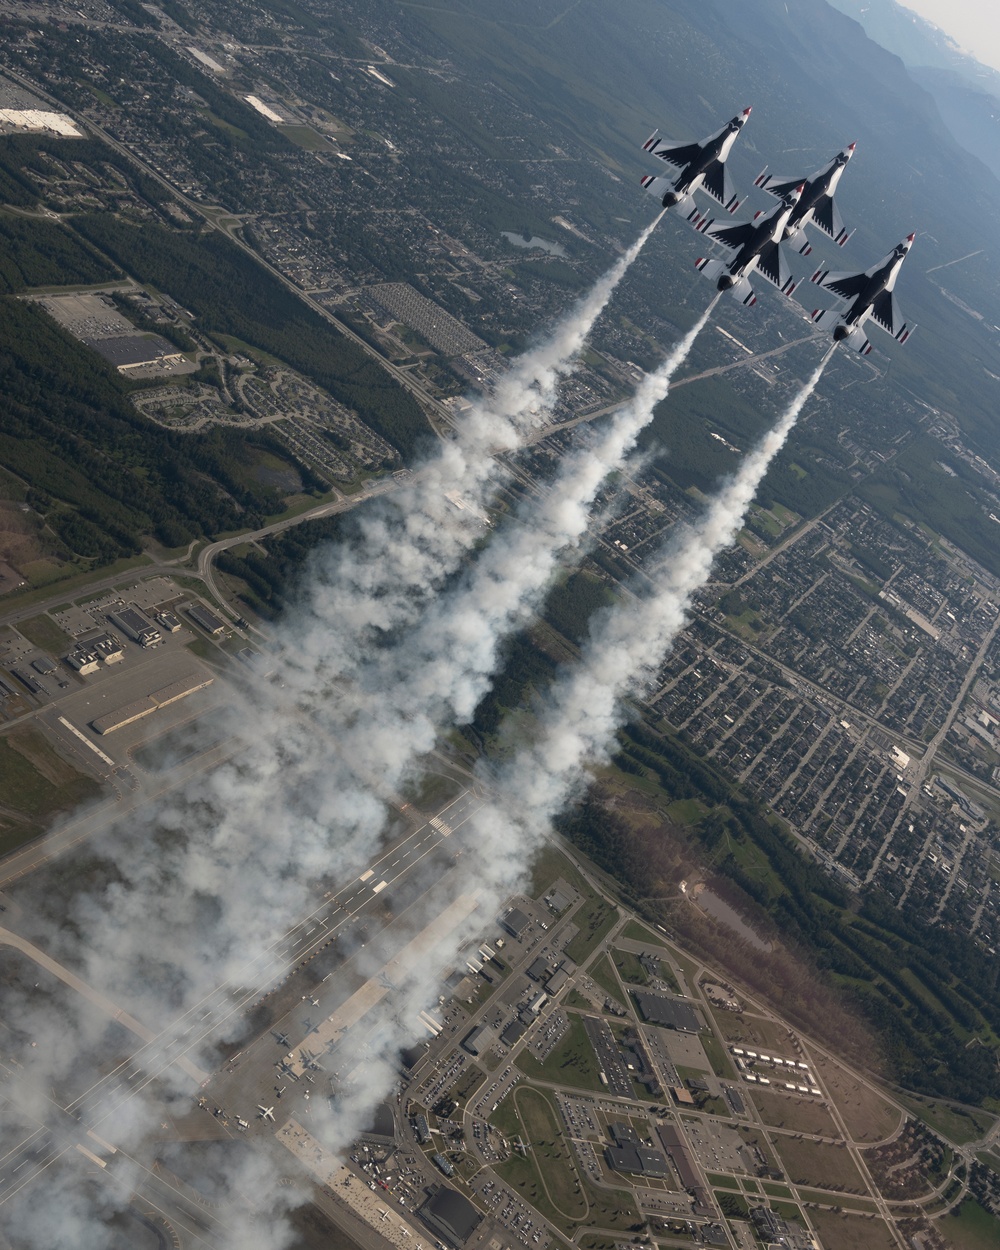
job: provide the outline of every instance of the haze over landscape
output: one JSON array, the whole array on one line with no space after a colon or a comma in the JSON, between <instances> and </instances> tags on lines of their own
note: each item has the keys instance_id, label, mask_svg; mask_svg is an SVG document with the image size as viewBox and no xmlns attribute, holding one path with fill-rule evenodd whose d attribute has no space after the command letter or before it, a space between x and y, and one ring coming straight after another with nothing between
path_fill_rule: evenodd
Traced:
<instances>
[{"instance_id":1,"label":"haze over landscape","mask_svg":"<svg viewBox=\"0 0 1000 1250\"><path fill-rule=\"evenodd\" d=\"M0 1L0 629L0 1247L526 1250L783 1245L799 1250L984 1250L1000 1240L1000 466L997 457L1000 52L955 9L835 0L624 0L624 4L265 0Z\"/></svg>"}]
</instances>

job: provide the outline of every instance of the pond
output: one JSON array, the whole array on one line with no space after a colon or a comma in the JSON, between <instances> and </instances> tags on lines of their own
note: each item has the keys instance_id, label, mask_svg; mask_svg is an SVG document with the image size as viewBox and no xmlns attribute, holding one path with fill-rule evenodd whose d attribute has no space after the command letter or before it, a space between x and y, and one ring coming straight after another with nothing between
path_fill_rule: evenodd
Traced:
<instances>
[{"instance_id":1,"label":"pond","mask_svg":"<svg viewBox=\"0 0 1000 1250\"><path fill-rule=\"evenodd\" d=\"M514 246L527 249L539 249L557 257L565 257L567 253L564 247L560 244L535 236L525 239L522 234L505 231L500 234Z\"/></svg>"},{"instance_id":2,"label":"pond","mask_svg":"<svg viewBox=\"0 0 1000 1250\"><path fill-rule=\"evenodd\" d=\"M739 915L730 905L706 888L696 888L694 894L697 905L719 922L733 930L756 949L769 954L773 948L771 943L764 940Z\"/></svg>"}]
</instances>

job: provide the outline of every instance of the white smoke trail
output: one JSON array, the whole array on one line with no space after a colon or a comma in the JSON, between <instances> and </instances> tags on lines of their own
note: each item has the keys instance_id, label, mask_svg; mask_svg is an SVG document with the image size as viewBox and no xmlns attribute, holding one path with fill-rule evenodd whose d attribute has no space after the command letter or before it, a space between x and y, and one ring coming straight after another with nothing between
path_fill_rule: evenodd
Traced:
<instances>
[{"instance_id":1,"label":"white smoke trail","mask_svg":"<svg viewBox=\"0 0 1000 1250\"><path fill-rule=\"evenodd\" d=\"M496 781L501 797L496 808L509 829L512 806L517 805L516 822L534 843L584 782L587 763L607 758L624 715L623 698L640 694L648 685L687 618L692 596L708 579L715 557L735 539L758 487L772 461L786 441L802 409L813 392L834 349L829 351L778 421L708 505L702 516L671 539L667 553L649 573L655 589L605 614L596 627L580 661L555 686L543 712L537 741L520 752Z\"/></svg>"},{"instance_id":2,"label":"white smoke trail","mask_svg":"<svg viewBox=\"0 0 1000 1250\"><path fill-rule=\"evenodd\" d=\"M488 782L493 796L475 816L465 886L478 891L482 908L455 940L447 953L452 963L464 942L476 938L485 918L522 885L530 862L549 835L552 821L585 787L589 767L611 755L617 730L628 715L624 699L644 692L687 618L693 595L708 579L715 557L736 538L751 502L771 462L785 442L832 354L832 348L783 414L709 504L701 518L675 535L651 576L654 590L606 613L594 629L579 664L567 669L544 701L533 742L521 748ZM395 1050L409 1042L417 1012L431 1003L440 975L449 959L426 963L406 985L396 986L389 1011L379 1012L379 1022L368 1025L378 1033L380 1049L375 1055L369 1038L347 1038L338 1052L338 1065L350 1067L353 1061L343 1053L353 1051L355 1061L370 1064L380 1056L386 1078L380 1092L370 1086L349 1092L340 1101L337 1120L327 1127L343 1148L351 1142L374 1104L389 1086Z\"/></svg>"},{"instance_id":3,"label":"white smoke trail","mask_svg":"<svg viewBox=\"0 0 1000 1250\"><path fill-rule=\"evenodd\" d=\"M308 579L294 612L297 629L285 645L284 663L328 681L332 674L352 672L360 648L417 617L428 595L438 588L482 535L481 520L503 472L496 453L522 446L526 434L546 424L556 400L559 381L577 366L580 351L611 296L655 229L658 216L540 343L522 354L490 395L480 400L403 487L366 506L352 541L336 543L314 557Z\"/></svg>"},{"instance_id":4,"label":"white smoke trail","mask_svg":"<svg viewBox=\"0 0 1000 1250\"><path fill-rule=\"evenodd\" d=\"M657 369L645 376L631 401L587 445L567 454L542 498L532 500L517 523L496 536L455 592L442 594L428 606L417 629L377 662L361 672L353 696L356 706L350 734L340 747L343 756L360 768L364 760L380 759L384 783L395 789L418 756L430 750L444 724L468 721L487 690L501 641L531 616L549 586L565 552L578 545L586 533L594 500L607 477L625 465L640 433L668 393L672 377L685 360L719 300L717 295L691 329L682 337Z\"/></svg>"}]
</instances>

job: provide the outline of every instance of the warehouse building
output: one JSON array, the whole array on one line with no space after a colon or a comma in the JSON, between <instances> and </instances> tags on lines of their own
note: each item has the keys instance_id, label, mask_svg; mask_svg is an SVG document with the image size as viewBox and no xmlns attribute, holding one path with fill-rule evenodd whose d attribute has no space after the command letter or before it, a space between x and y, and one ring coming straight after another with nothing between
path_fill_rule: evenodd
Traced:
<instances>
[{"instance_id":1,"label":"warehouse building","mask_svg":"<svg viewBox=\"0 0 1000 1250\"><path fill-rule=\"evenodd\" d=\"M689 1033L697 1033L701 1029L698 1017L688 1004L678 999L646 991L636 990L633 993L645 1021L652 1024Z\"/></svg>"},{"instance_id":2,"label":"warehouse building","mask_svg":"<svg viewBox=\"0 0 1000 1250\"><path fill-rule=\"evenodd\" d=\"M143 648L155 645L162 640L162 636L146 617L133 606L120 608L108 614L108 619L117 626L131 639Z\"/></svg>"},{"instance_id":3,"label":"warehouse building","mask_svg":"<svg viewBox=\"0 0 1000 1250\"><path fill-rule=\"evenodd\" d=\"M420 1214L429 1227L453 1247L462 1247L473 1235L483 1218L469 1200L455 1190L442 1185L421 1209Z\"/></svg>"},{"instance_id":4,"label":"warehouse building","mask_svg":"<svg viewBox=\"0 0 1000 1250\"><path fill-rule=\"evenodd\" d=\"M104 735L111 733L151 714L161 707L171 704L212 684L215 678L193 675L175 682L147 696L94 719L91 723L92 728L99 734Z\"/></svg>"},{"instance_id":5,"label":"warehouse building","mask_svg":"<svg viewBox=\"0 0 1000 1250\"><path fill-rule=\"evenodd\" d=\"M500 923L505 930L516 939L520 939L531 923L529 917L518 908L512 908L503 918Z\"/></svg>"},{"instance_id":6,"label":"warehouse building","mask_svg":"<svg viewBox=\"0 0 1000 1250\"><path fill-rule=\"evenodd\" d=\"M223 632L225 628L225 622L203 605L195 603L187 606L185 610L190 618L205 631L213 636L217 635Z\"/></svg>"}]
</instances>

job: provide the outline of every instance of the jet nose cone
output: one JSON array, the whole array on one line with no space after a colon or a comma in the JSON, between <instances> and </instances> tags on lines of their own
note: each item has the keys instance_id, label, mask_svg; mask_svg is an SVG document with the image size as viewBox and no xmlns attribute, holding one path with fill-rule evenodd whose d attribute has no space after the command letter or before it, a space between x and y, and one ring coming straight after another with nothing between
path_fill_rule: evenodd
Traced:
<instances>
[{"instance_id":1,"label":"jet nose cone","mask_svg":"<svg viewBox=\"0 0 1000 1250\"><path fill-rule=\"evenodd\" d=\"M906 242L909 246L914 241L915 237L915 233L912 233L907 236Z\"/></svg>"},{"instance_id":2,"label":"jet nose cone","mask_svg":"<svg viewBox=\"0 0 1000 1250\"><path fill-rule=\"evenodd\" d=\"M794 194L797 197L801 196L803 192L805 187L805 183L803 182L796 187Z\"/></svg>"},{"instance_id":3,"label":"jet nose cone","mask_svg":"<svg viewBox=\"0 0 1000 1250\"><path fill-rule=\"evenodd\" d=\"M856 148L856 142L853 142L848 145L847 151L852 154L853 154Z\"/></svg>"},{"instance_id":4,"label":"jet nose cone","mask_svg":"<svg viewBox=\"0 0 1000 1250\"><path fill-rule=\"evenodd\" d=\"M752 110L752 106L747 106L743 111L741 115L744 119L748 118Z\"/></svg>"}]
</instances>

